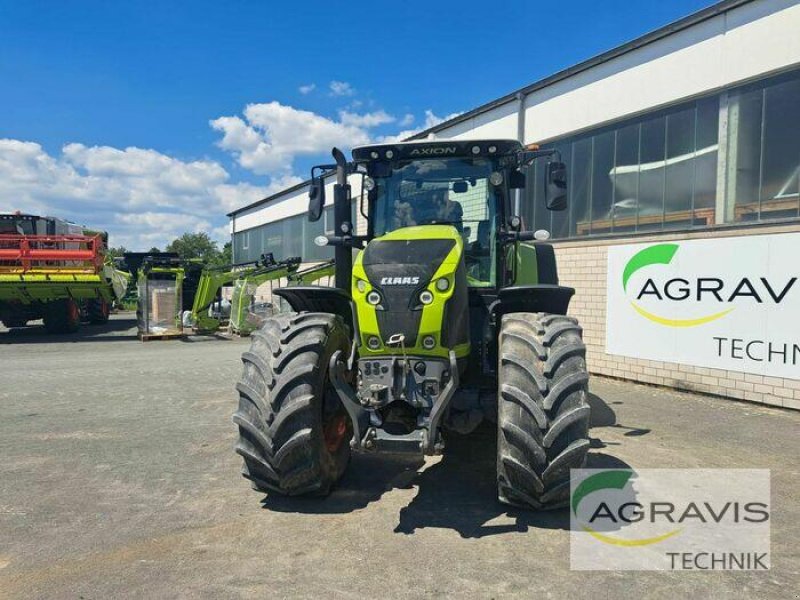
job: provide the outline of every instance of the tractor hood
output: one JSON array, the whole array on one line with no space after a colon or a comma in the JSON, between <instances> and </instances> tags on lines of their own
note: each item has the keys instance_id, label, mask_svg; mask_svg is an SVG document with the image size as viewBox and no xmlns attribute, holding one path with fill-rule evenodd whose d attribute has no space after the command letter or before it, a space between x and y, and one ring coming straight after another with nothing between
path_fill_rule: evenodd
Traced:
<instances>
[{"instance_id":1,"label":"tractor hood","mask_svg":"<svg viewBox=\"0 0 800 600\"><path fill-rule=\"evenodd\" d=\"M447 355L447 348L467 340L465 336L444 335L442 329L446 308L453 298L457 297L459 306L466 295L466 283L463 259L463 239L455 227L448 225L424 225L398 229L371 241L354 263L352 296L357 308L361 333L367 350L378 352L392 335L403 334L406 346L422 353ZM435 348L425 348L421 343L421 336L434 335L437 343ZM381 343L380 348L375 340L369 340L376 336Z\"/></svg>"}]
</instances>

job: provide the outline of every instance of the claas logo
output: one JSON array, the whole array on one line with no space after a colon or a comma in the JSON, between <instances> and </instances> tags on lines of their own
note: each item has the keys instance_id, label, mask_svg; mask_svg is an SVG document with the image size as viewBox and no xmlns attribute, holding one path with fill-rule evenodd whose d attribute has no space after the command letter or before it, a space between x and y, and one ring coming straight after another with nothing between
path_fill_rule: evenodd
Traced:
<instances>
[{"instance_id":1,"label":"claas logo","mask_svg":"<svg viewBox=\"0 0 800 600\"><path fill-rule=\"evenodd\" d=\"M404 286L417 285L421 279L417 276L407 276L405 277L382 277L380 281L380 286L390 286L394 285L399 286Z\"/></svg>"}]
</instances>

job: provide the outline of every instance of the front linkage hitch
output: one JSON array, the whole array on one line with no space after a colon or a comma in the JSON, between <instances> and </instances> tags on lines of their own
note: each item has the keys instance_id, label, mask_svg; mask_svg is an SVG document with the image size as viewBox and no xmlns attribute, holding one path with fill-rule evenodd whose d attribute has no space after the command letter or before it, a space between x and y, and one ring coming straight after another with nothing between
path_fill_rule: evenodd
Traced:
<instances>
[{"instance_id":1,"label":"front linkage hitch","mask_svg":"<svg viewBox=\"0 0 800 600\"><path fill-rule=\"evenodd\" d=\"M383 430L380 416L377 411L366 409L359 400L356 392L345 377L346 365L342 357L342 353L339 349L331 357L329 367L330 380L353 424L353 438L351 442L351 448L356 451L380 451L429 455L440 454L444 448L439 433L442 419L459 385L458 367L455 354L451 349L449 353L450 376L447 382L436 397L429 412L422 420L422 427L404 435L392 435Z\"/></svg>"}]
</instances>

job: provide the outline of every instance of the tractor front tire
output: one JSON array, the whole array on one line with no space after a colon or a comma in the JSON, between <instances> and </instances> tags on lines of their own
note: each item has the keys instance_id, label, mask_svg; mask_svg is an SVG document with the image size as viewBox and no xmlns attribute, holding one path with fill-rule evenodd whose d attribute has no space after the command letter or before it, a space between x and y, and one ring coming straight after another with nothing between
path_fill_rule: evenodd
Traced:
<instances>
[{"instance_id":1,"label":"tractor front tire","mask_svg":"<svg viewBox=\"0 0 800 600\"><path fill-rule=\"evenodd\" d=\"M80 323L80 311L77 303L71 299L60 299L54 301L48 302L44 305L43 316L45 329L48 333L57 334L72 333L78 330Z\"/></svg>"},{"instance_id":2,"label":"tractor front tire","mask_svg":"<svg viewBox=\"0 0 800 600\"><path fill-rule=\"evenodd\" d=\"M587 400L588 375L581 329L576 320L566 316L541 313L512 313L503 316L499 340L498 438L497 461L498 493L500 502L525 508L552 509L567 505L570 491L570 469L583 467L589 447L588 431L590 410Z\"/></svg>"},{"instance_id":3,"label":"tractor front tire","mask_svg":"<svg viewBox=\"0 0 800 600\"><path fill-rule=\"evenodd\" d=\"M352 424L328 378L328 366L332 355L339 349L347 355L350 343L345 324L340 317L326 313L283 313L268 319L260 329L253 333L250 349L242 355L243 373L237 387L239 394L239 408L232 418L239 430L239 438L234 450L245 460L242 473L258 492L274 492L285 495L326 495L342 475L349 461Z\"/></svg>"}]
</instances>

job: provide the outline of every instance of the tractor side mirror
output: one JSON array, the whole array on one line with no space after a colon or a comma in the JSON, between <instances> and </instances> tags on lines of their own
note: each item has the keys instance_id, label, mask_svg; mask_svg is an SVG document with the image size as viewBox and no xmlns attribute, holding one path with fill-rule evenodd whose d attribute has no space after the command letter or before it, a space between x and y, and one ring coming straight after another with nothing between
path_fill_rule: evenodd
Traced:
<instances>
[{"instance_id":1,"label":"tractor side mirror","mask_svg":"<svg viewBox=\"0 0 800 600\"><path fill-rule=\"evenodd\" d=\"M526 184L526 177L524 173L520 171L516 170L512 170L509 175L509 189L524 189Z\"/></svg>"},{"instance_id":2,"label":"tractor side mirror","mask_svg":"<svg viewBox=\"0 0 800 600\"><path fill-rule=\"evenodd\" d=\"M566 165L561 162L550 162L547 164L545 197L546 207L549 210L560 211L567 209L567 174Z\"/></svg>"},{"instance_id":3,"label":"tractor side mirror","mask_svg":"<svg viewBox=\"0 0 800 600\"><path fill-rule=\"evenodd\" d=\"M309 221L314 222L318 221L321 217L325 201L325 184L324 179L320 176L316 177L312 177L309 192L309 202L308 213Z\"/></svg>"}]
</instances>

